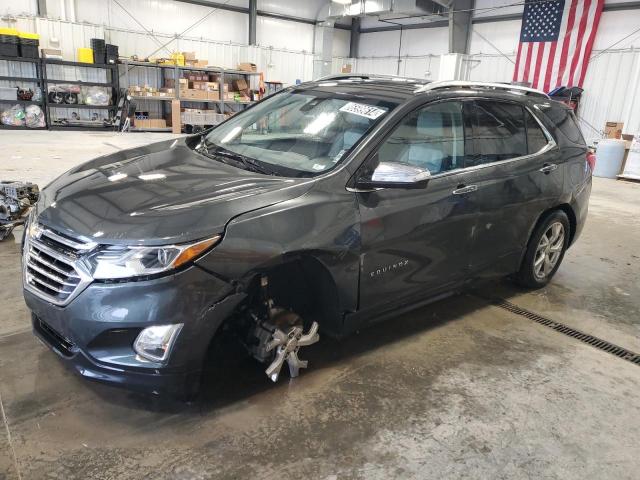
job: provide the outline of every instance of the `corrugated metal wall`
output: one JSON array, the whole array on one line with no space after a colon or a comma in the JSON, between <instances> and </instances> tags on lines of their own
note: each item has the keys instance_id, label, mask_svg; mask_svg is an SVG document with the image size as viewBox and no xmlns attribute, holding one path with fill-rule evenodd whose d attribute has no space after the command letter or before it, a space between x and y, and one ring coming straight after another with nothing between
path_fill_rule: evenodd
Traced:
<instances>
[{"instance_id":1,"label":"corrugated metal wall","mask_svg":"<svg viewBox=\"0 0 640 480\"><path fill-rule=\"evenodd\" d=\"M640 134L640 95L638 91L640 87L640 49L627 49L616 51L609 51L592 59L589 65L584 86L585 91L580 108L580 118L584 120L582 126L585 136L591 139L600 137L606 121L621 121L625 122L624 133Z\"/></svg>"},{"instance_id":2,"label":"corrugated metal wall","mask_svg":"<svg viewBox=\"0 0 640 480\"><path fill-rule=\"evenodd\" d=\"M304 81L312 79L314 55L310 52L291 51L283 49L252 46L192 37L176 39L172 34L155 33L153 38L145 33L127 29L80 23L67 22L36 17L18 17L16 22L11 24L13 28L39 33L41 37L41 46L51 48L60 48L65 59L76 59L76 48L89 46L91 38L105 38L107 42L119 45L120 54L127 56L136 54L142 57L151 54L164 43L170 51L194 51L199 58L207 59L211 64L234 69L239 62L252 62L257 64L260 71L265 72L265 79L272 81L281 81L287 84L293 84L298 79ZM168 56L168 52L163 49L154 55L161 56ZM0 21L0 26L6 26L5 22Z\"/></svg>"},{"instance_id":3,"label":"corrugated metal wall","mask_svg":"<svg viewBox=\"0 0 640 480\"><path fill-rule=\"evenodd\" d=\"M399 62L397 57L390 56L382 57L359 57L356 61L356 71L364 73L371 73L391 75L397 75L418 78L433 79L437 79L439 70L440 60L440 55L422 55L420 56L403 56Z\"/></svg>"}]
</instances>

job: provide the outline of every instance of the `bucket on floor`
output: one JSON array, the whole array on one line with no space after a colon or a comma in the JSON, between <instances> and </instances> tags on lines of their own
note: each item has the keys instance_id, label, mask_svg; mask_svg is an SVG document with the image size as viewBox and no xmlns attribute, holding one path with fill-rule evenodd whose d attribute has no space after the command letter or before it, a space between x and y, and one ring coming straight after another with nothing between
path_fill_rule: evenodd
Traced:
<instances>
[{"instance_id":1,"label":"bucket on floor","mask_svg":"<svg viewBox=\"0 0 640 480\"><path fill-rule=\"evenodd\" d=\"M596 153L597 159L593 175L598 177L615 178L620 172L624 158L625 148L625 140L609 139L602 139L598 144Z\"/></svg>"}]
</instances>

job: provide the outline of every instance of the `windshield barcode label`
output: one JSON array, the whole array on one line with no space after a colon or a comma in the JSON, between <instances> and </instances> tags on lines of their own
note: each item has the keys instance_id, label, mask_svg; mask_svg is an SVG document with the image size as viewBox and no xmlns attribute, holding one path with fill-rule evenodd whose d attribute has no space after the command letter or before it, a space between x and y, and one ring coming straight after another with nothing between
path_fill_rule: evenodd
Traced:
<instances>
[{"instance_id":1,"label":"windshield barcode label","mask_svg":"<svg viewBox=\"0 0 640 480\"><path fill-rule=\"evenodd\" d=\"M349 102L339 109L339 111L353 114L371 119L376 119L382 115L388 110L368 105L353 102Z\"/></svg>"}]
</instances>

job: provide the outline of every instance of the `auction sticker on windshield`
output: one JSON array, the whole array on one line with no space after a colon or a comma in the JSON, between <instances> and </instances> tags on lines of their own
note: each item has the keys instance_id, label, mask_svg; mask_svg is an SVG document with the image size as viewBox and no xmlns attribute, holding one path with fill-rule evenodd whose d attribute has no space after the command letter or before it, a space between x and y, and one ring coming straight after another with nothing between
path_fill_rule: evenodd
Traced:
<instances>
[{"instance_id":1,"label":"auction sticker on windshield","mask_svg":"<svg viewBox=\"0 0 640 480\"><path fill-rule=\"evenodd\" d=\"M371 119L376 119L387 112L387 110L373 106L353 102L349 102L339 109L342 112L349 113Z\"/></svg>"}]
</instances>

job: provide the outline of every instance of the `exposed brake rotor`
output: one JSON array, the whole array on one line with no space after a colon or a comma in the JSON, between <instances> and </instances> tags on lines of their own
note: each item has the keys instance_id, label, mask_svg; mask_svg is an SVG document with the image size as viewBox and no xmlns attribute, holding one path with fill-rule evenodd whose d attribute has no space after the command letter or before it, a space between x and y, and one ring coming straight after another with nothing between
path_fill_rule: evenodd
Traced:
<instances>
[{"instance_id":1,"label":"exposed brake rotor","mask_svg":"<svg viewBox=\"0 0 640 480\"><path fill-rule=\"evenodd\" d=\"M308 362L299 358L298 353L300 347L311 345L319 341L318 326L318 322L313 322L308 332L304 335L302 326L294 326L289 329L287 333L277 327L272 335L272 339L267 345L266 351L271 351L276 349L275 357L273 361L265 371L267 375L273 382L277 381L281 370L286 360L289 367L290 375L293 378L298 377L300 368L307 368Z\"/></svg>"}]
</instances>

